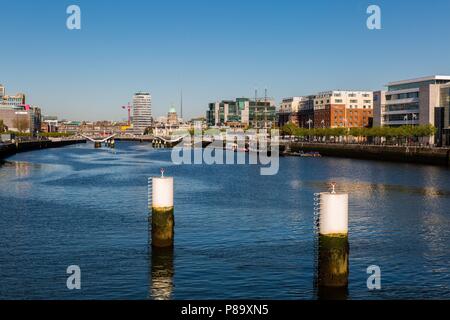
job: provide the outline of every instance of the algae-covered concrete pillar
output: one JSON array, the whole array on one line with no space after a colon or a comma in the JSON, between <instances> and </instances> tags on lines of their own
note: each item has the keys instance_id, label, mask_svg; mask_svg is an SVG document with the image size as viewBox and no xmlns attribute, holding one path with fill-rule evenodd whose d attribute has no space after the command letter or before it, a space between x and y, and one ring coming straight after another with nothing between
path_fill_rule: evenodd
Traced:
<instances>
[{"instance_id":1,"label":"algae-covered concrete pillar","mask_svg":"<svg viewBox=\"0 0 450 320\"><path fill-rule=\"evenodd\" d=\"M348 194L335 192L335 185L333 184L331 192L325 193L320 193L318 196L319 231L318 262L318 283L319 287L332 287L337 288L348 287L349 261L348 221Z\"/></svg>"},{"instance_id":2,"label":"algae-covered concrete pillar","mask_svg":"<svg viewBox=\"0 0 450 320\"><path fill-rule=\"evenodd\" d=\"M173 192L173 177L164 177L164 170L161 170L161 177L153 177L151 183L151 209L152 211L151 220L152 247L172 247L174 239L174 215Z\"/></svg>"}]
</instances>

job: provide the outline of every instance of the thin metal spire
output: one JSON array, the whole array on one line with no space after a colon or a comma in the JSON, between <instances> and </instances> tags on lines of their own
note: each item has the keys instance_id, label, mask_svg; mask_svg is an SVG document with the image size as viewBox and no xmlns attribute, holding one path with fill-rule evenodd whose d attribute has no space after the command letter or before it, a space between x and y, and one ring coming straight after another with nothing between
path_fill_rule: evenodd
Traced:
<instances>
[{"instance_id":1,"label":"thin metal spire","mask_svg":"<svg viewBox=\"0 0 450 320\"><path fill-rule=\"evenodd\" d=\"M182 120L183 118L183 91L181 88L181 98L180 107L181 107L180 114Z\"/></svg>"}]
</instances>

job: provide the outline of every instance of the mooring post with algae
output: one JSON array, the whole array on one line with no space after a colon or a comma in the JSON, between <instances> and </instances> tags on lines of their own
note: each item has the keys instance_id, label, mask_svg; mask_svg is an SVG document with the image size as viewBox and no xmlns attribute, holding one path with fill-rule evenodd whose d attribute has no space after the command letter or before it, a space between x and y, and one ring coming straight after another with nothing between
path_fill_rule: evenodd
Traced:
<instances>
[{"instance_id":1,"label":"mooring post with algae","mask_svg":"<svg viewBox=\"0 0 450 320\"><path fill-rule=\"evenodd\" d=\"M349 266L349 251L348 228L348 202L349 196L345 193L336 193L335 186L333 182L332 187L330 192L316 194L316 208L318 217L318 251L317 255L318 263L317 277L319 290L322 288L334 288L347 289L348 284Z\"/></svg>"},{"instance_id":2,"label":"mooring post with algae","mask_svg":"<svg viewBox=\"0 0 450 320\"><path fill-rule=\"evenodd\" d=\"M173 247L174 241L174 205L173 201L174 181L172 177L165 177L163 168L161 170L161 177L154 177L149 179L149 209L151 209L151 230L152 246L162 248L169 247Z\"/></svg>"}]
</instances>

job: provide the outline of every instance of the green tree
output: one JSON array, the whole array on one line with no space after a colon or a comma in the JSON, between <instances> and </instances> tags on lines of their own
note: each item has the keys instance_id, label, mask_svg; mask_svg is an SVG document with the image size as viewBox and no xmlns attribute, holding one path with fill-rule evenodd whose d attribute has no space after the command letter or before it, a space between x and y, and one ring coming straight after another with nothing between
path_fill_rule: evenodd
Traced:
<instances>
[{"instance_id":1,"label":"green tree","mask_svg":"<svg viewBox=\"0 0 450 320\"><path fill-rule=\"evenodd\" d=\"M152 127L147 127L144 132L144 135L149 135L153 134L153 130Z\"/></svg>"},{"instance_id":2,"label":"green tree","mask_svg":"<svg viewBox=\"0 0 450 320\"><path fill-rule=\"evenodd\" d=\"M296 133L299 128L294 124L290 122L281 127L281 132L280 132L282 136L292 136L296 135Z\"/></svg>"}]
</instances>

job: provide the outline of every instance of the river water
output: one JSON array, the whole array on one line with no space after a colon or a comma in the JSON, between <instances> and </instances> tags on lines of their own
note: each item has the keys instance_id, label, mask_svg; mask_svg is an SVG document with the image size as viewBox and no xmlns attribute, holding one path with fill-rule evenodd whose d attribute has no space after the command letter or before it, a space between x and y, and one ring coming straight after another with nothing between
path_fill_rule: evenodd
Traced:
<instances>
[{"instance_id":1,"label":"river water","mask_svg":"<svg viewBox=\"0 0 450 320\"><path fill-rule=\"evenodd\" d=\"M320 299L315 286L315 251L313 194L327 190L329 181L336 181L339 190L350 193L350 269L348 289L340 299L450 299L450 170L438 167L333 158L281 158L279 174L272 176L261 176L257 165L172 165L170 150L154 150L147 144L118 142L115 150L95 148L90 144L16 154L0 166L0 299ZM147 199L147 177L159 175L161 166L175 179L175 249L168 252L153 252L149 245ZM366 268L375 264L381 268L381 290L368 291ZM66 268L77 264L81 270L81 290L68 290Z\"/></svg>"}]
</instances>

